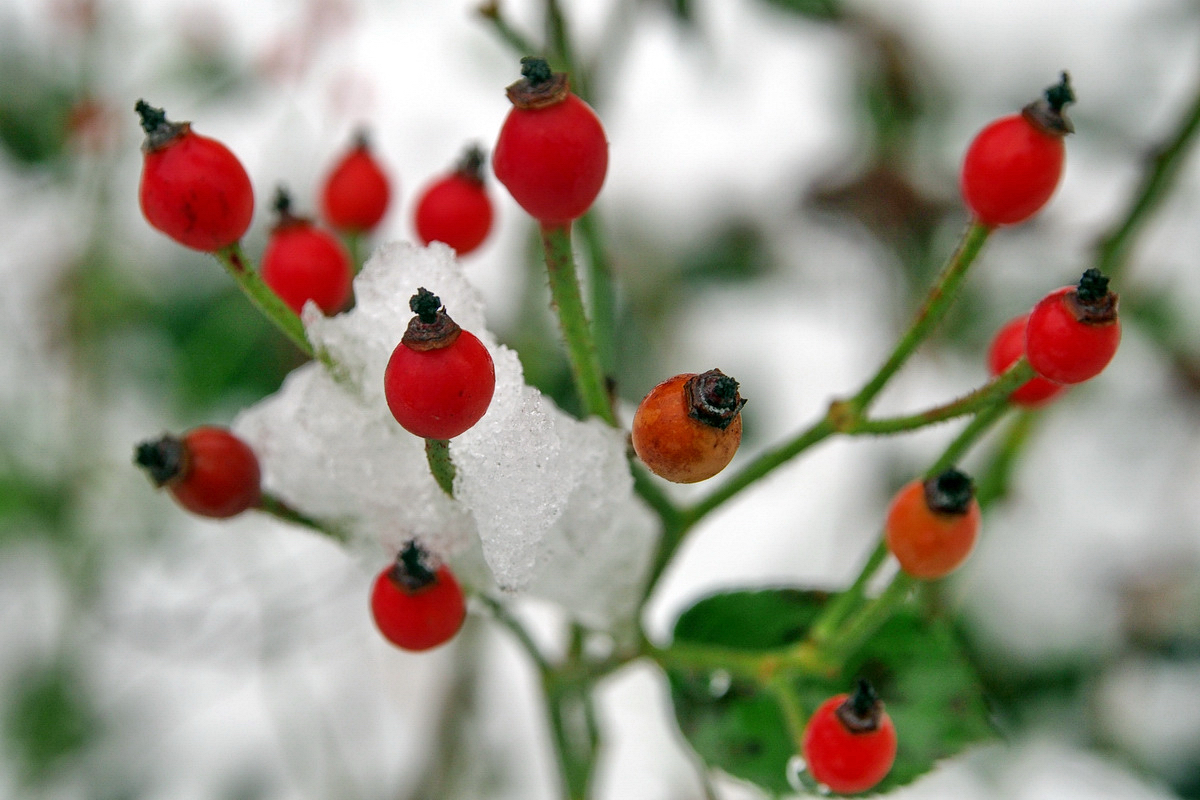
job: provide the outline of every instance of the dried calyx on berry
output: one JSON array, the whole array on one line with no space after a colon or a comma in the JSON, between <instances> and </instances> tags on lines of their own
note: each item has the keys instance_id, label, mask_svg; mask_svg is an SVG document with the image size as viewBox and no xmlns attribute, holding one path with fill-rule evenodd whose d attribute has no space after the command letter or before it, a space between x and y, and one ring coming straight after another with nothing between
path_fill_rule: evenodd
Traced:
<instances>
[{"instance_id":1,"label":"dried calyx on berry","mask_svg":"<svg viewBox=\"0 0 1200 800\"><path fill-rule=\"evenodd\" d=\"M1075 102L1075 96L1070 83L1069 74L1063 70L1058 83L1046 89L1042 97L1026 105L1022 111L1023 116L1032 124L1047 134L1063 136L1074 132L1073 124L1065 112L1065 106Z\"/></svg>"},{"instance_id":2,"label":"dried calyx on berry","mask_svg":"<svg viewBox=\"0 0 1200 800\"><path fill-rule=\"evenodd\" d=\"M949 468L936 476L925 481L923 485L926 504L931 511L951 515L959 515L967 513L974 498L974 485L972 479L964 473L954 468Z\"/></svg>"},{"instance_id":3,"label":"dried calyx on berry","mask_svg":"<svg viewBox=\"0 0 1200 800\"><path fill-rule=\"evenodd\" d=\"M160 149L188 131L190 127L190 122L172 122L167 119L164 109L152 107L146 101L139 99L135 105L135 110L139 117L141 126L146 135L142 145L142 152L147 153Z\"/></svg>"},{"instance_id":4,"label":"dried calyx on berry","mask_svg":"<svg viewBox=\"0 0 1200 800\"><path fill-rule=\"evenodd\" d=\"M294 214L291 195L287 188L282 184L277 187L272 206L277 215L273 230L278 230L297 225L311 225L313 219Z\"/></svg>"},{"instance_id":5,"label":"dried calyx on berry","mask_svg":"<svg viewBox=\"0 0 1200 800\"><path fill-rule=\"evenodd\" d=\"M477 185L483 185L484 181L482 169L486 159L483 149L477 144L473 144L465 149L460 159L455 166L454 174Z\"/></svg>"},{"instance_id":6,"label":"dried calyx on berry","mask_svg":"<svg viewBox=\"0 0 1200 800\"><path fill-rule=\"evenodd\" d=\"M534 109L547 107L563 101L570 91L568 74L564 73L555 73L544 58L532 56L526 56L521 59L521 71L523 78L506 87L506 95L513 105L522 109Z\"/></svg>"},{"instance_id":7,"label":"dried calyx on berry","mask_svg":"<svg viewBox=\"0 0 1200 800\"><path fill-rule=\"evenodd\" d=\"M1099 269L1089 268L1082 275L1075 289L1067 294L1065 298L1068 307L1079 322L1095 325L1109 324L1117 319L1119 296L1108 289L1109 279Z\"/></svg>"},{"instance_id":8,"label":"dried calyx on berry","mask_svg":"<svg viewBox=\"0 0 1200 800\"><path fill-rule=\"evenodd\" d=\"M879 728L884 710L884 705L870 682L861 678L857 681L856 690L835 710L835 715L848 731L860 734L874 732Z\"/></svg>"},{"instance_id":9,"label":"dried calyx on berry","mask_svg":"<svg viewBox=\"0 0 1200 800\"><path fill-rule=\"evenodd\" d=\"M689 416L701 422L720 429L725 429L737 416L747 401L739 395L739 385L737 381L727 376L718 369L714 369L693 376L685 384Z\"/></svg>"},{"instance_id":10,"label":"dried calyx on berry","mask_svg":"<svg viewBox=\"0 0 1200 800\"><path fill-rule=\"evenodd\" d=\"M158 487L162 487L184 474L187 470L188 452L182 439L169 435L163 435L161 438L140 443L136 448L134 460L136 464L144 469Z\"/></svg>"},{"instance_id":11,"label":"dried calyx on berry","mask_svg":"<svg viewBox=\"0 0 1200 800\"><path fill-rule=\"evenodd\" d=\"M413 350L424 351L444 348L454 344L462 330L447 313L439 297L421 286L409 301L410 308L416 316L411 319L400 343Z\"/></svg>"},{"instance_id":12,"label":"dried calyx on berry","mask_svg":"<svg viewBox=\"0 0 1200 800\"><path fill-rule=\"evenodd\" d=\"M391 580L399 587L410 594L415 593L431 585L437 581L436 566L428 564L428 555L414 540L409 542L398 555L388 574Z\"/></svg>"}]
</instances>

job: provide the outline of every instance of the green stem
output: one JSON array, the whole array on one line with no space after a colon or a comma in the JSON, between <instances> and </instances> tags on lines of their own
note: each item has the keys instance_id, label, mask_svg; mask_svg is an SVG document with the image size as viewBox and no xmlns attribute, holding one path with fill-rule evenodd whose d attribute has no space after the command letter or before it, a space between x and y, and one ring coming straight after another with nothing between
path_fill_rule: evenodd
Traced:
<instances>
[{"instance_id":1,"label":"green stem","mask_svg":"<svg viewBox=\"0 0 1200 800\"><path fill-rule=\"evenodd\" d=\"M535 665L544 681L553 669L526 629L509 611L503 603L483 593L478 593L473 596L491 611L494 618L511 633Z\"/></svg>"},{"instance_id":2,"label":"green stem","mask_svg":"<svg viewBox=\"0 0 1200 800\"><path fill-rule=\"evenodd\" d=\"M851 435L874 434L888 434L911 431L931 424L982 411L1004 401L1013 391L1035 376L1035 372L1026 360L1022 357L1003 373L982 387L952 402L916 414L890 418L866 419L851 422L842 432Z\"/></svg>"},{"instance_id":3,"label":"green stem","mask_svg":"<svg viewBox=\"0 0 1200 800\"><path fill-rule=\"evenodd\" d=\"M980 505L984 507L1007 494L1009 481L1018 455L1032 434L1036 422L1041 416L1033 411L1024 411L1015 418L989 459L976 477L976 498Z\"/></svg>"},{"instance_id":4,"label":"green stem","mask_svg":"<svg viewBox=\"0 0 1200 800\"><path fill-rule=\"evenodd\" d=\"M425 451L427 460L432 475L439 486L449 497L454 498L453 485L456 474L456 469L450 455L448 440L427 438L425 442Z\"/></svg>"},{"instance_id":5,"label":"green stem","mask_svg":"<svg viewBox=\"0 0 1200 800\"><path fill-rule=\"evenodd\" d=\"M691 507L682 511L680 536L725 502L793 458L837 432L830 413L785 443L760 455L741 469L709 495Z\"/></svg>"},{"instance_id":6,"label":"green stem","mask_svg":"<svg viewBox=\"0 0 1200 800\"><path fill-rule=\"evenodd\" d=\"M866 586L886 560L888 553L887 547L881 539L869 556L852 586L835 596L826 606L810 628L809 639L818 646L824 645L844 622L847 617L859 608L865 595Z\"/></svg>"},{"instance_id":7,"label":"green stem","mask_svg":"<svg viewBox=\"0 0 1200 800\"><path fill-rule=\"evenodd\" d=\"M824 648L826 656L841 667L884 624L907 599L909 591L917 581L905 572L901 571L896 573L889 585L876 597L870 601L853 616L848 619L830 639Z\"/></svg>"},{"instance_id":8,"label":"green stem","mask_svg":"<svg viewBox=\"0 0 1200 800\"><path fill-rule=\"evenodd\" d=\"M930 334L943 317L955 298L969 267L978 255L993 229L973 221L968 227L958 247L947 262L907 331L898 343L889 357L876 373L850 401L851 407L858 412L864 411L917 348Z\"/></svg>"},{"instance_id":9,"label":"green stem","mask_svg":"<svg viewBox=\"0 0 1200 800\"><path fill-rule=\"evenodd\" d=\"M357 232L347 232L344 237L344 242L350 257L353 273L356 275L360 273L363 266L361 248L365 234Z\"/></svg>"},{"instance_id":10,"label":"green stem","mask_svg":"<svg viewBox=\"0 0 1200 800\"><path fill-rule=\"evenodd\" d=\"M587 77L575 58L566 20L558 0L545 0L545 16L547 28L547 38L553 59L561 70L567 72L570 76L572 92L585 101L591 101Z\"/></svg>"},{"instance_id":11,"label":"green stem","mask_svg":"<svg viewBox=\"0 0 1200 800\"><path fill-rule=\"evenodd\" d=\"M600 365L605 374L613 374L616 368L617 354L616 290L612 272L612 267L601 233L594 208L580 218L577 223L588 255L588 280L593 335Z\"/></svg>"},{"instance_id":12,"label":"green stem","mask_svg":"<svg viewBox=\"0 0 1200 800\"><path fill-rule=\"evenodd\" d=\"M499 4L496 0L492 0L480 6L477 11L480 16L489 22L502 41L509 45L518 56L525 56L538 54L541 50L522 34L512 27L503 16Z\"/></svg>"},{"instance_id":13,"label":"green stem","mask_svg":"<svg viewBox=\"0 0 1200 800\"><path fill-rule=\"evenodd\" d=\"M293 508L274 495L263 491L257 509L280 520L308 528L337 542L345 544L349 541L349 535L344 531L317 520L304 514Z\"/></svg>"},{"instance_id":14,"label":"green stem","mask_svg":"<svg viewBox=\"0 0 1200 800\"><path fill-rule=\"evenodd\" d=\"M598 745L588 694L589 687L560 682L552 673L543 680L543 685L551 731L566 796L570 800L583 800L587 798Z\"/></svg>"},{"instance_id":15,"label":"green stem","mask_svg":"<svg viewBox=\"0 0 1200 800\"><path fill-rule=\"evenodd\" d=\"M1152 150L1147 160L1148 167L1121 220L1113 229L1101 238L1097 247L1095 266L1114 280L1124 268L1128 254L1137 235L1165 199L1174 185L1200 127L1200 92L1198 92L1172 135Z\"/></svg>"},{"instance_id":16,"label":"green stem","mask_svg":"<svg viewBox=\"0 0 1200 800\"><path fill-rule=\"evenodd\" d=\"M583 304L571 243L570 224L560 226L542 227L541 231L553 305L563 334L575 384L586 413L597 416L615 427L617 423L606 387L606 383Z\"/></svg>"},{"instance_id":17,"label":"green stem","mask_svg":"<svg viewBox=\"0 0 1200 800\"><path fill-rule=\"evenodd\" d=\"M958 463L970 448L990 427L1011 410L1012 406L1005 402L999 402L979 412L951 443L925 473L926 478L934 477Z\"/></svg>"},{"instance_id":18,"label":"green stem","mask_svg":"<svg viewBox=\"0 0 1200 800\"><path fill-rule=\"evenodd\" d=\"M306 336L303 325L298 315L262 281L252 262L245 256L238 242L215 252L215 256L254 305L287 336L307 357L314 357L314 352Z\"/></svg>"}]
</instances>

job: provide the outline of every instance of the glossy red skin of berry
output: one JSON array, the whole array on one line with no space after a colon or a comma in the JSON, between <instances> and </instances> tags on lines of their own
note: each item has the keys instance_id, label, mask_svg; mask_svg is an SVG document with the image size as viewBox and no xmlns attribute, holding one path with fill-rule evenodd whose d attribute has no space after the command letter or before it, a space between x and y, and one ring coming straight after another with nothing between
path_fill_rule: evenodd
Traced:
<instances>
[{"instance_id":1,"label":"glossy red skin of berry","mask_svg":"<svg viewBox=\"0 0 1200 800\"><path fill-rule=\"evenodd\" d=\"M246 443L224 428L205 426L188 431L182 438L185 454L183 471L167 483L166 487L181 506L198 515L221 519L232 517L258 505L261 497L261 475L259 462L256 455Z\"/></svg>"},{"instance_id":2,"label":"glossy red skin of berry","mask_svg":"<svg viewBox=\"0 0 1200 800\"><path fill-rule=\"evenodd\" d=\"M417 202L414 223L418 237L423 244L439 241L449 245L461 256L472 252L483 243L491 229L493 218L493 206L482 182L454 173L434 182L424 190Z\"/></svg>"},{"instance_id":3,"label":"glossy red skin of berry","mask_svg":"<svg viewBox=\"0 0 1200 800\"><path fill-rule=\"evenodd\" d=\"M656 475L676 483L693 483L713 477L726 467L736 454L742 434L742 421L739 413L724 430L691 417L685 385L695 374L687 373L675 376L659 384L644 397L635 412L632 427L632 444L640 460Z\"/></svg>"},{"instance_id":4,"label":"glossy red skin of berry","mask_svg":"<svg viewBox=\"0 0 1200 800\"><path fill-rule=\"evenodd\" d=\"M313 300L325 314L334 314L345 308L351 298L353 273L350 257L343 245L334 236L304 220L297 219L281 225L273 231L262 256L261 274L264 281L294 312L299 313L309 299Z\"/></svg>"},{"instance_id":5,"label":"glossy red skin of berry","mask_svg":"<svg viewBox=\"0 0 1200 800\"><path fill-rule=\"evenodd\" d=\"M1067 302L1067 295L1076 290L1075 286L1067 286L1054 291L1038 302L1030 313L1026 328L1025 347L1028 360L1038 374L1046 379L1063 384L1081 383L1098 375L1114 357L1119 345L1121 335L1120 322L1116 319L1099 325L1079 321Z\"/></svg>"},{"instance_id":6,"label":"glossy red skin of berry","mask_svg":"<svg viewBox=\"0 0 1200 800\"><path fill-rule=\"evenodd\" d=\"M885 523L885 538L888 549L899 562L902 569L911 576L924 580L934 580L945 576L957 569L967 558L975 545L981 524L981 512L977 501L972 498L965 512L960 514L941 512L930 508L926 500L924 482L918 479L903 486L893 498L887 512Z\"/></svg>"},{"instance_id":7,"label":"glossy red skin of berry","mask_svg":"<svg viewBox=\"0 0 1200 800\"><path fill-rule=\"evenodd\" d=\"M253 216L254 200L251 182L242 164L224 144L193 132L186 125L182 132L161 146L145 153L139 189L139 201L143 214L152 226L186 247L207 252L215 252L240 240L249 227Z\"/></svg>"},{"instance_id":8,"label":"glossy red skin of berry","mask_svg":"<svg viewBox=\"0 0 1200 800\"><path fill-rule=\"evenodd\" d=\"M479 339L468 331L462 330L450 346L427 350L415 350L402 343L395 348L385 369L384 380L385 397L390 410L398 423L413 435L433 439L449 439L459 435L474 425L486 412L494 392L495 384L494 365L489 353Z\"/></svg>"},{"instance_id":9,"label":"glossy red skin of berry","mask_svg":"<svg viewBox=\"0 0 1200 800\"><path fill-rule=\"evenodd\" d=\"M381 221L387 212L391 195L391 187L389 178L371 151L366 146L357 146L349 151L333 168L324 182L321 194L321 206L323 218L336 230L357 233L373 230Z\"/></svg>"},{"instance_id":10,"label":"glossy red skin of berry","mask_svg":"<svg viewBox=\"0 0 1200 800\"><path fill-rule=\"evenodd\" d=\"M837 794L853 794L869 790L885 778L894 761L897 749L897 735L893 724L886 712L882 712L877 729L869 732L853 732L837 716L837 709L848 699L848 695L842 694L830 698L819 706L808 722L802 738L802 755L813 778Z\"/></svg>"},{"instance_id":11,"label":"glossy red skin of berry","mask_svg":"<svg viewBox=\"0 0 1200 800\"><path fill-rule=\"evenodd\" d=\"M388 567L379 573L374 583L370 601L373 618L382 635L395 646L411 651L425 651L448 642L462 626L466 613L464 595L452 572L445 566L439 567L432 582L414 591L409 591L392 577L393 567Z\"/></svg>"},{"instance_id":12,"label":"glossy red skin of berry","mask_svg":"<svg viewBox=\"0 0 1200 800\"><path fill-rule=\"evenodd\" d=\"M545 227L564 225L584 214L595 200L604 182L608 161L608 145L602 125L594 111L576 95L569 92L562 101L546 107L530 109L512 108L504 121L492 156L493 172L521 207Z\"/></svg>"},{"instance_id":13,"label":"glossy red skin of berry","mask_svg":"<svg viewBox=\"0 0 1200 800\"><path fill-rule=\"evenodd\" d=\"M1048 202L1061 178L1065 157L1065 146L1061 135L1046 132L1019 113L992 122L979 133L969 146L962 167L960 184L964 200L977 221L989 227L1017 224L1030 218Z\"/></svg>"},{"instance_id":14,"label":"glossy red skin of berry","mask_svg":"<svg viewBox=\"0 0 1200 800\"><path fill-rule=\"evenodd\" d=\"M988 371L993 377L1001 374L1024 354L1025 342L1025 332L1028 315L1023 315L1009 321L997 331L990 345L987 356ZM1045 405L1062 393L1068 387L1039 377L1033 377L1010 394L1009 399L1013 404L1030 409L1037 408Z\"/></svg>"}]
</instances>

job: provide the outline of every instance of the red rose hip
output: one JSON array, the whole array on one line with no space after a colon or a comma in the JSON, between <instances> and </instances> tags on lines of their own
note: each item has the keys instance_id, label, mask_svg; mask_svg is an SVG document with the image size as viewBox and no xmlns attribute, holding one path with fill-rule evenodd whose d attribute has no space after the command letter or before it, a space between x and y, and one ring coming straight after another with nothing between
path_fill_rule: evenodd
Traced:
<instances>
[{"instance_id":1,"label":"red rose hip","mask_svg":"<svg viewBox=\"0 0 1200 800\"><path fill-rule=\"evenodd\" d=\"M608 160L608 145L602 125L593 110L577 96L570 92L566 74L552 72L543 58L522 58L523 79L507 88L508 96L513 105L502 126L492 157L493 172L521 207L545 227L562 226L583 215L593 203L604 182Z\"/></svg>"},{"instance_id":2,"label":"red rose hip","mask_svg":"<svg viewBox=\"0 0 1200 800\"><path fill-rule=\"evenodd\" d=\"M1078 285L1057 289L1038 302L1030 313L1026 327L1025 344L1026 356L1036 372L1045 379L1063 384L1080 383L1098 375L1114 357L1119 345L1121 333L1118 315L1118 296L1108 290L1108 279L1099 270L1090 269L1084 272Z\"/></svg>"},{"instance_id":3,"label":"red rose hip","mask_svg":"<svg viewBox=\"0 0 1200 800\"><path fill-rule=\"evenodd\" d=\"M469 149L454 172L438 179L423 190L417 201L414 222L418 237L423 244L439 241L449 245L461 256L472 252L483 243L491 229L493 218L493 208L482 177L483 152L476 147Z\"/></svg>"},{"instance_id":4,"label":"red rose hip","mask_svg":"<svg viewBox=\"0 0 1200 800\"><path fill-rule=\"evenodd\" d=\"M439 298L421 287L409 303L416 315L410 322L406 333L391 355L384 374L384 388L387 404L396 421L410 433L427 439L444 440L460 435L480 420L488 408L495 388L495 372L490 354L476 336L460 328L441 307Z\"/></svg>"},{"instance_id":5,"label":"red rose hip","mask_svg":"<svg viewBox=\"0 0 1200 800\"><path fill-rule=\"evenodd\" d=\"M395 646L410 651L423 651L445 644L456 634L465 620L466 610L464 595L452 572L444 565L431 569L425 562L425 556L415 543L410 543L399 555L394 564L380 572L373 585L370 602L373 619L382 635Z\"/></svg>"},{"instance_id":6,"label":"red rose hip","mask_svg":"<svg viewBox=\"0 0 1200 800\"><path fill-rule=\"evenodd\" d=\"M253 216L254 200L250 179L237 157L222 143L194 132L188 122L174 123L168 121L163 111L139 100L135 107L147 136L142 146L144 158L139 188L139 201L144 216L152 226L186 247L207 252L215 252L238 242L248 229Z\"/></svg>"},{"instance_id":7,"label":"red rose hip","mask_svg":"<svg viewBox=\"0 0 1200 800\"><path fill-rule=\"evenodd\" d=\"M895 727L871 685L866 680L860 680L854 694L840 694L830 698L820 705L811 716L802 735L801 750L808 770L815 780L837 794L854 794L870 790L886 777L894 762L898 745Z\"/></svg>"},{"instance_id":8,"label":"red rose hip","mask_svg":"<svg viewBox=\"0 0 1200 800\"><path fill-rule=\"evenodd\" d=\"M986 126L969 145L963 163L960 182L964 200L977 222L990 227L1021 223L1036 214L1050 199L1061 177L1065 156L1063 137L1074 129L1062 109L1075 100L1067 74L1063 73L1059 84L1047 89L1043 98L1026 106L1022 113L1002 118Z\"/></svg>"},{"instance_id":9,"label":"red rose hip","mask_svg":"<svg viewBox=\"0 0 1200 800\"><path fill-rule=\"evenodd\" d=\"M391 186L389 178L370 148L366 135L359 133L352 148L337 162L326 178L321 191L321 208L324 219L336 230L349 233L363 233L373 230L387 213L391 195Z\"/></svg>"},{"instance_id":10,"label":"red rose hip","mask_svg":"<svg viewBox=\"0 0 1200 800\"><path fill-rule=\"evenodd\" d=\"M990 345L987 356L988 372L994 377L1004 372L1024 354L1025 346L1025 333L1028 315L1023 315L1008 322L997 331ZM1015 405L1031 409L1045 405L1065 391L1066 386L1035 376L1010 393L1009 400Z\"/></svg>"},{"instance_id":11,"label":"red rose hip","mask_svg":"<svg viewBox=\"0 0 1200 800\"><path fill-rule=\"evenodd\" d=\"M312 300L327 315L339 312L347 306L352 296L353 270L349 254L339 240L328 232L314 226L310 219L293 215L290 209L290 199L286 191L280 187L275 202L278 219L263 253L261 271L263 281L298 315L307 301Z\"/></svg>"},{"instance_id":12,"label":"red rose hip","mask_svg":"<svg viewBox=\"0 0 1200 800\"><path fill-rule=\"evenodd\" d=\"M157 486L166 488L180 505L198 515L214 518L229 518L258 505L261 498L261 474L257 457L248 445L225 428L204 426L193 429L180 438L169 436L141 443L135 450L135 463L145 469Z\"/></svg>"}]
</instances>

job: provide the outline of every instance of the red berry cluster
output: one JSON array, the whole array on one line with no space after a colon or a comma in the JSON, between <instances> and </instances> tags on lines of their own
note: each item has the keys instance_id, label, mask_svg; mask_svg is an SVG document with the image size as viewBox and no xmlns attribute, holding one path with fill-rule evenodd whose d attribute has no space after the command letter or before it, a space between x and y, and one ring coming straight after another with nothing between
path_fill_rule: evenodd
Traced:
<instances>
[{"instance_id":1,"label":"red berry cluster","mask_svg":"<svg viewBox=\"0 0 1200 800\"><path fill-rule=\"evenodd\" d=\"M1121 332L1118 314L1118 295L1108 290L1108 280L1098 269L1088 269L1082 275L1078 284L1055 289L1038 302L1030 312L1005 324L995 335L988 353L989 373L997 376L1023 355L1038 375L1010 394L1011 403L1029 408L1041 406L1059 395L1069 386L1087 381L1099 374L1115 356L1120 340Z\"/></svg>"}]
</instances>

